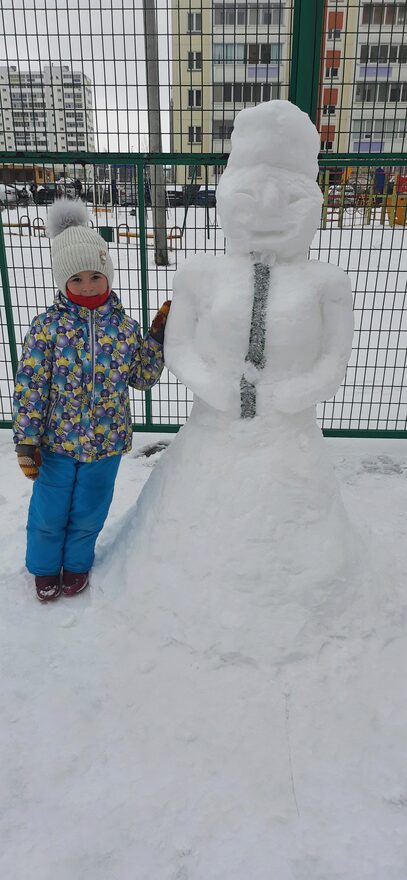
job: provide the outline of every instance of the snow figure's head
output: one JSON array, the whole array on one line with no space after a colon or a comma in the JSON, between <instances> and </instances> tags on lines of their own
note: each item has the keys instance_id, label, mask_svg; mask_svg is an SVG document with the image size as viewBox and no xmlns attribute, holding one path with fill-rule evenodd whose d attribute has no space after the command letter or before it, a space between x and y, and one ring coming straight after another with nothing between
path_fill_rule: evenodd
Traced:
<instances>
[{"instance_id":1,"label":"snow figure's head","mask_svg":"<svg viewBox=\"0 0 407 880\"><path fill-rule=\"evenodd\" d=\"M317 130L307 115L289 101L273 100L241 111L236 117L232 137L232 148L227 167L218 185L217 200L223 230L227 239L229 251L248 254L252 252L279 260L295 259L306 254L319 223L322 199L322 193L316 181L318 173L318 156L320 140Z\"/></svg>"}]
</instances>

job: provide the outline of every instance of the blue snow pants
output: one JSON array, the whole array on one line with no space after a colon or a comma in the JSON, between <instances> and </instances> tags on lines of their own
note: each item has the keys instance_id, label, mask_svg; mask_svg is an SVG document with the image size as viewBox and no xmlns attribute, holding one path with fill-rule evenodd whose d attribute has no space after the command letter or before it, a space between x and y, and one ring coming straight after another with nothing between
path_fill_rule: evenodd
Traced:
<instances>
[{"instance_id":1,"label":"blue snow pants","mask_svg":"<svg viewBox=\"0 0 407 880\"><path fill-rule=\"evenodd\" d=\"M42 462L38 477L34 484L28 515L26 565L29 571L35 575L57 574L62 566L71 572L87 572L92 567L96 540L105 522L113 496L114 486L122 455L113 455L91 463L79 462L69 457L41 448Z\"/></svg>"}]
</instances>

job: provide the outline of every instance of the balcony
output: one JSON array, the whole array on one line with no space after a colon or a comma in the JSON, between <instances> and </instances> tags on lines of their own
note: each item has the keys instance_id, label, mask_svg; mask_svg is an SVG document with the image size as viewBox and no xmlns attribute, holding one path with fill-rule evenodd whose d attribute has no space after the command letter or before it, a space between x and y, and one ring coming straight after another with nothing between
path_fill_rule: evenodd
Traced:
<instances>
[{"instance_id":1,"label":"balcony","mask_svg":"<svg viewBox=\"0 0 407 880\"><path fill-rule=\"evenodd\" d=\"M269 64L249 64L247 67L247 79L249 80L253 79L262 81L266 81L270 78L279 78L280 66L278 62L272 62Z\"/></svg>"},{"instance_id":2,"label":"balcony","mask_svg":"<svg viewBox=\"0 0 407 880\"><path fill-rule=\"evenodd\" d=\"M367 139L365 140L357 140L353 142L353 152L370 153L382 152L384 147L384 141L376 141Z\"/></svg>"},{"instance_id":3,"label":"balcony","mask_svg":"<svg viewBox=\"0 0 407 880\"><path fill-rule=\"evenodd\" d=\"M387 80L391 78L392 74L392 67L387 65L370 64L368 65L360 66L359 71L359 76L363 79L370 77L377 79L382 78Z\"/></svg>"}]
</instances>

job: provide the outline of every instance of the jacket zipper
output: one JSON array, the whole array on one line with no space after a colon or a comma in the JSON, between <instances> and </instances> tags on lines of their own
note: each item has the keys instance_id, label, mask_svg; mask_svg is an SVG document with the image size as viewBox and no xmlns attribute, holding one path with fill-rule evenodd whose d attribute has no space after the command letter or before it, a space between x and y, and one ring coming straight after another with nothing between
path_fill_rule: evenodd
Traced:
<instances>
[{"instance_id":1,"label":"jacket zipper","mask_svg":"<svg viewBox=\"0 0 407 880\"><path fill-rule=\"evenodd\" d=\"M56 408L58 397L55 397L55 398L50 405L47 414L45 423L48 428L49 426L51 421L55 410Z\"/></svg>"},{"instance_id":2,"label":"jacket zipper","mask_svg":"<svg viewBox=\"0 0 407 880\"><path fill-rule=\"evenodd\" d=\"M92 386L91 397L91 408L92 410L94 405L95 389L95 340L94 336L95 332L95 318L93 310L89 310L89 327L90 335L89 340L91 359Z\"/></svg>"}]
</instances>

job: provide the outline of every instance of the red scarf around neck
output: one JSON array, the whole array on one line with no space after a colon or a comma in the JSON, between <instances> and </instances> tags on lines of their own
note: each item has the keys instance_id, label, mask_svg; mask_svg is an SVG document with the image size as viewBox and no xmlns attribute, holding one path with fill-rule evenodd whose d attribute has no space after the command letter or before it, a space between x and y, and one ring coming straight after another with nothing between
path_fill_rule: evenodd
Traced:
<instances>
[{"instance_id":1,"label":"red scarf around neck","mask_svg":"<svg viewBox=\"0 0 407 880\"><path fill-rule=\"evenodd\" d=\"M73 294L67 287L66 294L69 300L74 303L84 307L92 310L97 308L102 305L107 301L110 292L108 288L104 293L98 295L90 296L85 296Z\"/></svg>"}]
</instances>

